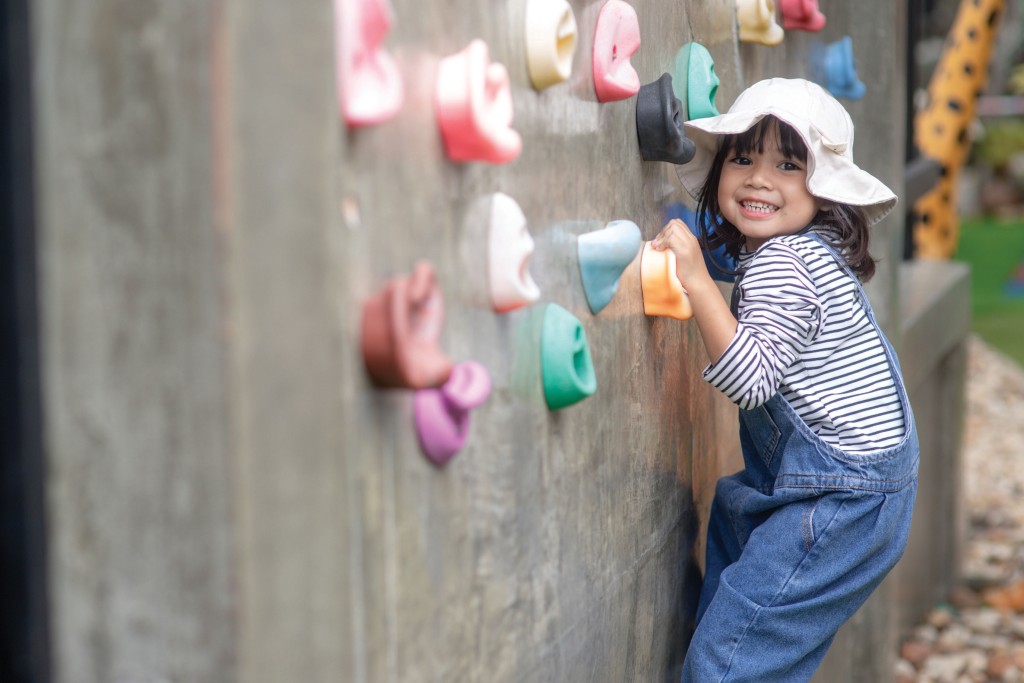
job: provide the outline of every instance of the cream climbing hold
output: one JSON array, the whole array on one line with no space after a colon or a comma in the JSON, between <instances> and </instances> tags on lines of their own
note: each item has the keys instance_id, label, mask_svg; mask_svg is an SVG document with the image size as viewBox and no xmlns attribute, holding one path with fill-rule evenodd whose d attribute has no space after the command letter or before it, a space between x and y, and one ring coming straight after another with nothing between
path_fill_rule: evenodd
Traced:
<instances>
[{"instance_id":1,"label":"cream climbing hold","mask_svg":"<svg viewBox=\"0 0 1024 683\"><path fill-rule=\"evenodd\" d=\"M777 22L774 0L736 0L736 9L740 40L746 42L752 42L770 46L778 45L784 39L784 30Z\"/></svg>"},{"instance_id":2,"label":"cream climbing hold","mask_svg":"<svg viewBox=\"0 0 1024 683\"><path fill-rule=\"evenodd\" d=\"M568 79L572 70L572 62L577 42L577 25L572 8L566 0L528 0L525 15L526 52L528 71L534 88L541 90Z\"/></svg>"}]
</instances>

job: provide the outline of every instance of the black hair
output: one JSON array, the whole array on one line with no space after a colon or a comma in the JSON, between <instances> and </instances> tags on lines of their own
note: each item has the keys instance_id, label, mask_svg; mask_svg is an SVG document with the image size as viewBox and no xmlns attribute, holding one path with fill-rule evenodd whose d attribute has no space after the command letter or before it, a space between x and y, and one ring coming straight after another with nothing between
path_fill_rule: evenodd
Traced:
<instances>
[{"instance_id":1,"label":"black hair","mask_svg":"<svg viewBox=\"0 0 1024 683\"><path fill-rule=\"evenodd\" d=\"M718 198L718 188L723 167L728 157L734 154L743 155L755 151L762 154L769 136L776 136L780 149L785 156L806 164L808 152L806 145L798 133L790 125L769 114L745 132L723 136L704 184L699 192L697 213L700 240L705 249L712 250L724 244L726 254L736 260L746 240L739 230L722 216ZM830 202L831 208L819 212L812 222L817 225L827 227L823 235L842 256L861 282L867 282L875 273L876 263L869 251L869 228L865 213L857 206Z\"/></svg>"}]
</instances>

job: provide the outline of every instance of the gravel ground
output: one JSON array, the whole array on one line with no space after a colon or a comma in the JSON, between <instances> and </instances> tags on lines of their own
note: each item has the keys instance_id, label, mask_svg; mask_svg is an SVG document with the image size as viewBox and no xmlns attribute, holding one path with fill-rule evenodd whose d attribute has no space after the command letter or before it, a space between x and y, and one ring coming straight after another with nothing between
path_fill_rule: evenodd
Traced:
<instances>
[{"instance_id":1,"label":"gravel ground","mask_svg":"<svg viewBox=\"0 0 1024 683\"><path fill-rule=\"evenodd\" d=\"M969 342L964 459L965 505L969 516L962 581L945 604L935 607L924 624L920 624L902 644L894 678L899 683L977 683L996 681L1024 683L1024 368L974 337Z\"/></svg>"}]
</instances>

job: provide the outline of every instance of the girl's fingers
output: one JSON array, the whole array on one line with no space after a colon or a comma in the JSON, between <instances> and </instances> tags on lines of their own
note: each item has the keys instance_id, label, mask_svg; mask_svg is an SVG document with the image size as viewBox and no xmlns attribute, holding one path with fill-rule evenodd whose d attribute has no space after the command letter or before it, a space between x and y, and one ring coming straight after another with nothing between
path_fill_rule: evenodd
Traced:
<instances>
[{"instance_id":1,"label":"girl's fingers","mask_svg":"<svg viewBox=\"0 0 1024 683\"><path fill-rule=\"evenodd\" d=\"M683 239L690 234L688 228L679 219L674 219L666 225L655 239L656 243L663 243L674 236L681 235Z\"/></svg>"},{"instance_id":2,"label":"girl's fingers","mask_svg":"<svg viewBox=\"0 0 1024 683\"><path fill-rule=\"evenodd\" d=\"M652 247L659 249L663 248L665 242L672 234L677 226L675 225L679 222L676 218L668 222L656 237L652 241Z\"/></svg>"}]
</instances>

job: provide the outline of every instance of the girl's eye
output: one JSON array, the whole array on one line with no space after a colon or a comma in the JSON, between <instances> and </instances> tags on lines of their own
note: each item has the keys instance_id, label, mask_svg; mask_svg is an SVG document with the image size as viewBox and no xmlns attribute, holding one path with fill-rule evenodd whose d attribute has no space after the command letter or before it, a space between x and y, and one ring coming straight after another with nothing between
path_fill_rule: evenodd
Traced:
<instances>
[{"instance_id":1,"label":"girl's eye","mask_svg":"<svg viewBox=\"0 0 1024 683\"><path fill-rule=\"evenodd\" d=\"M797 164L793 162L789 161L784 161L779 166L782 170L787 171L798 171L802 168Z\"/></svg>"},{"instance_id":2,"label":"girl's eye","mask_svg":"<svg viewBox=\"0 0 1024 683\"><path fill-rule=\"evenodd\" d=\"M732 158L731 162L735 164L742 165L749 165L753 162L747 157L738 155Z\"/></svg>"}]
</instances>

